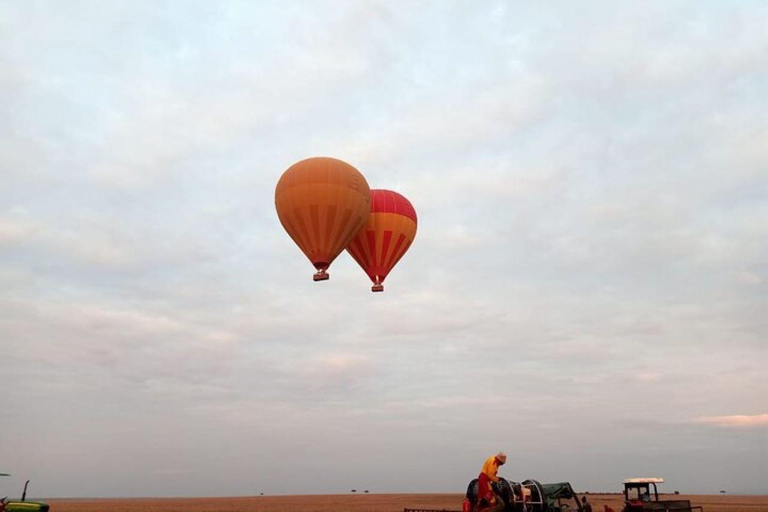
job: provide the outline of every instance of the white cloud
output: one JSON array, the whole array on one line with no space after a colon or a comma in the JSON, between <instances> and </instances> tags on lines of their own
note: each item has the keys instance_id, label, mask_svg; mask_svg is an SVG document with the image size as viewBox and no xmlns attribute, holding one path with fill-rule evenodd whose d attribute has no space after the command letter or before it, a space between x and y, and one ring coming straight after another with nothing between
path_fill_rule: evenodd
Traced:
<instances>
[{"instance_id":1,"label":"white cloud","mask_svg":"<svg viewBox=\"0 0 768 512\"><path fill-rule=\"evenodd\" d=\"M36 233L40 231L40 226L27 220L17 219L11 217L0 218L0 248L7 249L9 246L29 241Z\"/></svg>"}]
</instances>

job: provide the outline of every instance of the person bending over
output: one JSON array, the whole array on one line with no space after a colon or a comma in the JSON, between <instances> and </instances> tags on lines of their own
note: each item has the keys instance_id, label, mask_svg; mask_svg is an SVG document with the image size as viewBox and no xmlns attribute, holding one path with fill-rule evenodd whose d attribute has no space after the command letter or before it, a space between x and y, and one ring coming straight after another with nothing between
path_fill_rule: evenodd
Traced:
<instances>
[{"instance_id":1,"label":"person bending over","mask_svg":"<svg viewBox=\"0 0 768 512\"><path fill-rule=\"evenodd\" d=\"M505 453L500 452L495 455L488 458L484 463L478 478L478 503L482 505L484 504L493 509L501 510L503 503L494 492L492 485L494 483L499 483L498 470L500 466L505 464L507 458Z\"/></svg>"}]
</instances>

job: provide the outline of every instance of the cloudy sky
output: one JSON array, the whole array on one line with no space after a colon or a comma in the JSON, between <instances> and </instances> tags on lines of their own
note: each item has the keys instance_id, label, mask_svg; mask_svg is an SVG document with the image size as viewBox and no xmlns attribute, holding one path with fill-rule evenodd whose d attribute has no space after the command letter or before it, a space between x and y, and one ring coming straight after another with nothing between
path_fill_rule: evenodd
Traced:
<instances>
[{"instance_id":1,"label":"cloudy sky","mask_svg":"<svg viewBox=\"0 0 768 512\"><path fill-rule=\"evenodd\" d=\"M0 348L2 359L0 470L15 474L1 483L0 495L17 495L28 477L37 496L197 496L349 492L462 492L488 455L504 449L511 456L500 474L512 480L571 481L579 490L617 490L626 476L663 476L668 491L768 493L768 35L766 1L548 2L351 1L259 2L53 2L13 0L0 4ZM369 280L346 253L333 262L328 282L312 283L312 267L284 231L274 209L274 186L284 170L300 159L319 155L339 157L360 169L372 187L394 189L411 199L420 217L416 242L387 280L384 294L371 294Z\"/></svg>"}]
</instances>

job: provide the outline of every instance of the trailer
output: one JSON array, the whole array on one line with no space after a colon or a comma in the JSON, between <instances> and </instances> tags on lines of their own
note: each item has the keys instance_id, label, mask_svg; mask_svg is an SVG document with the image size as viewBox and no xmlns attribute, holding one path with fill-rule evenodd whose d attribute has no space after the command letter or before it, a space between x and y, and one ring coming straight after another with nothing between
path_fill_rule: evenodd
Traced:
<instances>
[{"instance_id":1,"label":"trailer","mask_svg":"<svg viewBox=\"0 0 768 512\"><path fill-rule=\"evenodd\" d=\"M493 505L484 502L478 498L478 479L473 479L468 485L461 511L457 510L419 509L405 508L403 512L489 512L493 511L502 512L581 512L581 506L578 497L569 482L563 482L548 484L543 484L531 479L518 483L499 478L499 482L492 484L497 503Z\"/></svg>"}]
</instances>

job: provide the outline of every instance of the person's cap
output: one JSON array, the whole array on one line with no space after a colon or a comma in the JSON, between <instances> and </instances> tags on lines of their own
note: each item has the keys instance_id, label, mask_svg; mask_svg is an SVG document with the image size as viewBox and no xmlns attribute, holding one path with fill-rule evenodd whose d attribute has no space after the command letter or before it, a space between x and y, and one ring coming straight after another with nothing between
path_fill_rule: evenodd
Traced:
<instances>
[{"instance_id":1,"label":"person's cap","mask_svg":"<svg viewBox=\"0 0 768 512\"><path fill-rule=\"evenodd\" d=\"M507 458L506 454L503 452L498 452L495 457L500 461L500 462L505 463Z\"/></svg>"}]
</instances>

